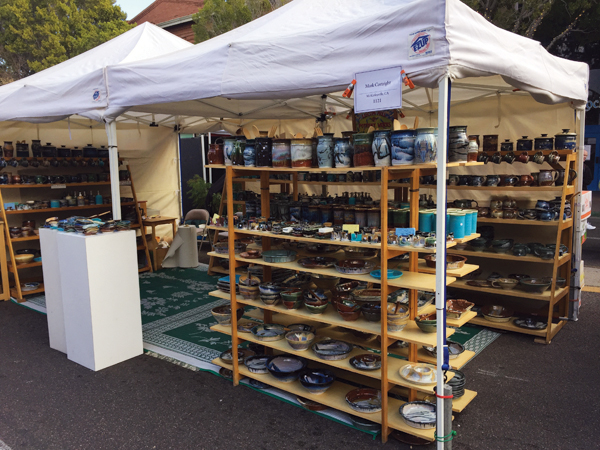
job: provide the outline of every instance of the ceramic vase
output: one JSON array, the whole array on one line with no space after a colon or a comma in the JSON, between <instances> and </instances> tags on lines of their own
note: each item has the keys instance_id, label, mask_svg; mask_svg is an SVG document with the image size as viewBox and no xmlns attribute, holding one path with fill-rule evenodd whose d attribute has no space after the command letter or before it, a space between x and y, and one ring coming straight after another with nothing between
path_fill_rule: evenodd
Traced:
<instances>
[{"instance_id":1,"label":"ceramic vase","mask_svg":"<svg viewBox=\"0 0 600 450\"><path fill-rule=\"evenodd\" d=\"M317 151L318 167L321 168L333 168L333 134L328 133L318 137Z\"/></svg>"},{"instance_id":2,"label":"ceramic vase","mask_svg":"<svg viewBox=\"0 0 600 450\"><path fill-rule=\"evenodd\" d=\"M389 130L378 130L373 133L373 138L372 149L374 160L374 165L378 167L391 166L391 149L390 134L391 134Z\"/></svg>"},{"instance_id":3,"label":"ceramic vase","mask_svg":"<svg viewBox=\"0 0 600 450\"><path fill-rule=\"evenodd\" d=\"M291 151L290 147L291 143L290 139L274 139L272 146L272 163L273 167L291 167Z\"/></svg>"},{"instance_id":4,"label":"ceramic vase","mask_svg":"<svg viewBox=\"0 0 600 450\"><path fill-rule=\"evenodd\" d=\"M469 142L467 135L467 126L453 126L449 128L449 145L448 156L450 162L463 162L468 160Z\"/></svg>"},{"instance_id":5,"label":"ceramic vase","mask_svg":"<svg viewBox=\"0 0 600 450\"><path fill-rule=\"evenodd\" d=\"M232 152L230 156L231 158L231 164L237 166L244 166L244 158L245 138L237 138L234 140Z\"/></svg>"},{"instance_id":6,"label":"ceramic vase","mask_svg":"<svg viewBox=\"0 0 600 450\"><path fill-rule=\"evenodd\" d=\"M256 143L254 139L246 140L243 155L244 162L244 166L249 167L256 167Z\"/></svg>"},{"instance_id":7,"label":"ceramic vase","mask_svg":"<svg viewBox=\"0 0 600 450\"><path fill-rule=\"evenodd\" d=\"M261 137L255 139L256 167L272 167L272 139L267 137Z\"/></svg>"},{"instance_id":8,"label":"ceramic vase","mask_svg":"<svg viewBox=\"0 0 600 450\"><path fill-rule=\"evenodd\" d=\"M301 167L312 168L312 143L311 139L292 139L290 148L291 154L291 163L292 167Z\"/></svg>"},{"instance_id":9,"label":"ceramic vase","mask_svg":"<svg viewBox=\"0 0 600 450\"><path fill-rule=\"evenodd\" d=\"M334 138L334 161L335 167L344 168L348 168L352 166L352 149L349 138Z\"/></svg>"},{"instance_id":10,"label":"ceramic vase","mask_svg":"<svg viewBox=\"0 0 600 450\"><path fill-rule=\"evenodd\" d=\"M223 143L224 151L224 164L227 165L232 165L232 161L231 156L234 150L235 142L236 142L235 138L226 138L228 139L224 139L224 145Z\"/></svg>"},{"instance_id":11,"label":"ceramic vase","mask_svg":"<svg viewBox=\"0 0 600 450\"><path fill-rule=\"evenodd\" d=\"M417 164L427 164L436 162L437 152L437 128L421 128L417 130L417 136L415 140L415 155Z\"/></svg>"},{"instance_id":12,"label":"ceramic vase","mask_svg":"<svg viewBox=\"0 0 600 450\"><path fill-rule=\"evenodd\" d=\"M416 130L399 130L391 132L392 160L392 166L413 164L415 155L414 152L414 145L417 133Z\"/></svg>"},{"instance_id":13,"label":"ceramic vase","mask_svg":"<svg viewBox=\"0 0 600 450\"><path fill-rule=\"evenodd\" d=\"M223 144L219 144L215 143L209 145L209 150L207 156L209 164L214 165L224 165L224 153Z\"/></svg>"},{"instance_id":14,"label":"ceramic vase","mask_svg":"<svg viewBox=\"0 0 600 450\"><path fill-rule=\"evenodd\" d=\"M353 139L354 143L354 151L353 162L355 167L365 167L374 165L374 159L372 151L373 133L360 133L354 135Z\"/></svg>"}]
</instances>

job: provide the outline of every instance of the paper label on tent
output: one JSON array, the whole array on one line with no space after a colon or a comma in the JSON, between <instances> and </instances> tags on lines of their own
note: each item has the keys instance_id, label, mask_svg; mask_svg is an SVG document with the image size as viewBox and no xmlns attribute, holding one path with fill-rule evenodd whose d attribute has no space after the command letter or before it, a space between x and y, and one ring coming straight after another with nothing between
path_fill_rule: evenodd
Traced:
<instances>
[{"instance_id":1,"label":"paper label on tent","mask_svg":"<svg viewBox=\"0 0 600 450\"><path fill-rule=\"evenodd\" d=\"M433 37L433 28L431 27L410 34L408 38L408 58L411 59L428 56L433 56L435 52Z\"/></svg>"},{"instance_id":2,"label":"paper label on tent","mask_svg":"<svg viewBox=\"0 0 600 450\"><path fill-rule=\"evenodd\" d=\"M398 109L402 107L402 97L401 66L370 71L366 72L356 73L355 77L356 81L354 106L355 113L360 113L392 109Z\"/></svg>"}]
</instances>

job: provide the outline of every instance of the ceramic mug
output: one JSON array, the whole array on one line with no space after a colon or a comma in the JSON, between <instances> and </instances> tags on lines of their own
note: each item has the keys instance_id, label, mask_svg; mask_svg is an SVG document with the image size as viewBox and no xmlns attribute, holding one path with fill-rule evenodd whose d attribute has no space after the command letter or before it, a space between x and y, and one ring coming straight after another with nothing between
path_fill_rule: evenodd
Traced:
<instances>
[{"instance_id":1,"label":"ceramic mug","mask_svg":"<svg viewBox=\"0 0 600 450\"><path fill-rule=\"evenodd\" d=\"M498 186L500 182L500 176L496 175L488 175L487 178L486 185L489 186Z\"/></svg>"},{"instance_id":2,"label":"ceramic mug","mask_svg":"<svg viewBox=\"0 0 600 450\"><path fill-rule=\"evenodd\" d=\"M478 217L488 217L490 213L490 208L486 207L479 207L478 210Z\"/></svg>"},{"instance_id":3,"label":"ceramic mug","mask_svg":"<svg viewBox=\"0 0 600 450\"><path fill-rule=\"evenodd\" d=\"M488 153L480 152L477 157L477 161L480 162L484 162L482 163L487 164L489 159Z\"/></svg>"},{"instance_id":4,"label":"ceramic mug","mask_svg":"<svg viewBox=\"0 0 600 450\"><path fill-rule=\"evenodd\" d=\"M545 158L542 152L540 150L533 155L533 161L538 164L543 164Z\"/></svg>"},{"instance_id":5,"label":"ceramic mug","mask_svg":"<svg viewBox=\"0 0 600 450\"><path fill-rule=\"evenodd\" d=\"M504 186L515 186L519 180L519 177L518 177L514 175L508 175L504 180Z\"/></svg>"},{"instance_id":6,"label":"ceramic mug","mask_svg":"<svg viewBox=\"0 0 600 450\"><path fill-rule=\"evenodd\" d=\"M527 152L523 151L517 158L519 162L524 163L528 163L530 158Z\"/></svg>"},{"instance_id":7,"label":"ceramic mug","mask_svg":"<svg viewBox=\"0 0 600 450\"><path fill-rule=\"evenodd\" d=\"M475 187L483 186L486 181L486 177L484 176L483 176L476 175L471 177L471 185Z\"/></svg>"},{"instance_id":8,"label":"ceramic mug","mask_svg":"<svg viewBox=\"0 0 600 450\"><path fill-rule=\"evenodd\" d=\"M491 161L496 164L500 164L502 161L502 156L500 152L497 152L493 154L491 158Z\"/></svg>"},{"instance_id":9,"label":"ceramic mug","mask_svg":"<svg viewBox=\"0 0 600 450\"><path fill-rule=\"evenodd\" d=\"M503 210L501 209L492 209L491 212L491 217L494 218L499 219L503 218Z\"/></svg>"},{"instance_id":10,"label":"ceramic mug","mask_svg":"<svg viewBox=\"0 0 600 450\"><path fill-rule=\"evenodd\" d=\"M503 161L504 161L510 164L511 164L514 162L515 158L515 154L511 151L512 152L508 152L505 156L504 154Z\"/></svg>"},{"instance_id":11,"label":"ceramic mug","mask_svg":"<svg viewBox=\"0 0 600 450\"><path fill-rule=\"evenodd\" d=\"M459 178L458 185L461 186L467 186L471 183L470 182L471 177L467 175L460 175Z\"/></svg>"},{"instance_id":12,"label":"ceramic mug","mask_svg":"<svg viewBox=\"0 0 600 450\"><path fill-rule=\"evenodd\" d=\"M557 164L560 160L560 156L557 151L552 151L547 157L547 159L548 163L553 164Z\"/></svg>"},{"instance_id":13,"label":"ceramic mug","mask_svg":"<svg viewBox=\"0 0 600 450\"><path fill-rule=\"evenodd\" d=\"M48 183L48 177L44 175L37 175L35 178L35 179L36 184L44 184Z\"/></svg>"},{"instance_id":14,"label":"ceramic mug","mask_svg":"<svg viewBox=\"0 0 600 450\"><path fill-rule=\"evenodd\" d=\"M538 200L536 203L535 208L537 210L544 210L546 211L550 209L550 203L546 201L542 200Z\"/></svg>"},{"instance_id":15,"label":"ceramic mug","mask_svg":"<svg viewBox=\"0 0 600 450\"><path fill-rule=\"evenodd\" d=\"M533 184L534 180L532 176L530 175L521 175L520 179L519 180L519 185L522 186L529 186Z\"/></svg>"},{"instance_id":16,"label":"ceramic mug","mask_svg":"<svg viewBox=\"0 0 600 450\"><path fill-rule=\"evenodd\" d=\"M459 176L455 174L450 174L448 178L448 185L450 186L454 186L458 185L459 180Z\"/></svg>"},{"instance_id":17,"label":"ceramic mug","mask_svg":"<svg viewBox=\"0 0 600 450\"><path fill-rule=\"evenodd\" d=\"M555 170L541 170L538 176L538 184L541 186L551 186L557 178L559 173Z\"/></svg>"},{"instance_id":18,"label":"ceramic mug","mask_svg":"<svg viewBox=\"0 0 600 450\"><path fill-rule=\"evenodd\" d=\"M461 200L455 200L453 205L457 208L464 209L468 209L472 208L472 204L474 201L476 209L478 206L478 202L475 200L463 199L459 199Z\"/></svg>"},{"instance_id":19,"label":"ceramic mug","mask_svg":"<svg viewBox=\"0 0 600 450\"><path fill-rule=\"evenodd\" d=\"M507 209L503 210L502 218L505 219L515 219L517 215L515 210L513 209Z\"/></svg>"},{"instance_id":20,"label":"ceramic mug","mask_svg":"<svg viewBox=\"0 0 600 450\"><path fill-rule=\"evenodd\" d=\"M517 204L515 200L510 198L508 198L502 202L502 208L505 209L515 209L517 206Z\"/></svg>"},{"instance_id":21,"label":"ceramic mug","mask_svg":"<svg viewBox=\"0 0 600 450\"><path fill-rule=\"evenodd\" d=\"M495 209L502 209L503 207L503 201L499 200L491 200L490 203L490 209L494 210Z\"/></svg>"}]
</instances>

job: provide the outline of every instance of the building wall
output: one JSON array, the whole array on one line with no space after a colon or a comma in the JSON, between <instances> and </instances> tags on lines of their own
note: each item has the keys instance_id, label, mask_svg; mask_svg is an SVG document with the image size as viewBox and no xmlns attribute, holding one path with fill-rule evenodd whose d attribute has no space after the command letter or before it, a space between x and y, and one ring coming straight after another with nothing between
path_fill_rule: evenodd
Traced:
<instances>
[{"instance_id":1,"label":"building wall","mask_svg":"<svg viewBox=\"0 0 600 450\"><path fill-rule=\"evenodd\" d=\"M194 34L192 27L192 21L185 23L176 25L164 28L164 29L181 38L186 40L191 43L195 43Z\"/></svg>"},{"instance_id":2,"label":"building wall","mask_svg":"<svg viewBox=\"0 0 600 450\"><path fill-rule=\"evenodd\" d=\"M145 22L149 22L157 25L164 22L193 14L197 12L204 5L204 0L157 0L150 5L131 20L130 23L137 23L138 25Z\"/></svg>"}]
</instances>

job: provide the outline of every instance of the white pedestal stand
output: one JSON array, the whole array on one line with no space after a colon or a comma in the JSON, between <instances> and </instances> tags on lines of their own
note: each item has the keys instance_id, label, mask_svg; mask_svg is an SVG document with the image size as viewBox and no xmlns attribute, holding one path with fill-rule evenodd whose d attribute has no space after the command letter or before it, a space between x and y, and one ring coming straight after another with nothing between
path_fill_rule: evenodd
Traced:
<instances>
[{"instance_id":1,"label":"white pedestal stand","mask_svg":"<svg viewBox=\"0 0 600 450\"><path fill-rule=\"evenodd\" d=\"M63 305L67 353L69 359L90 369L97 371L142 354L143 348L135 231L126 231L86 237L80 234L57 232L57 242Z\"/></svg>"}]
</instances>

